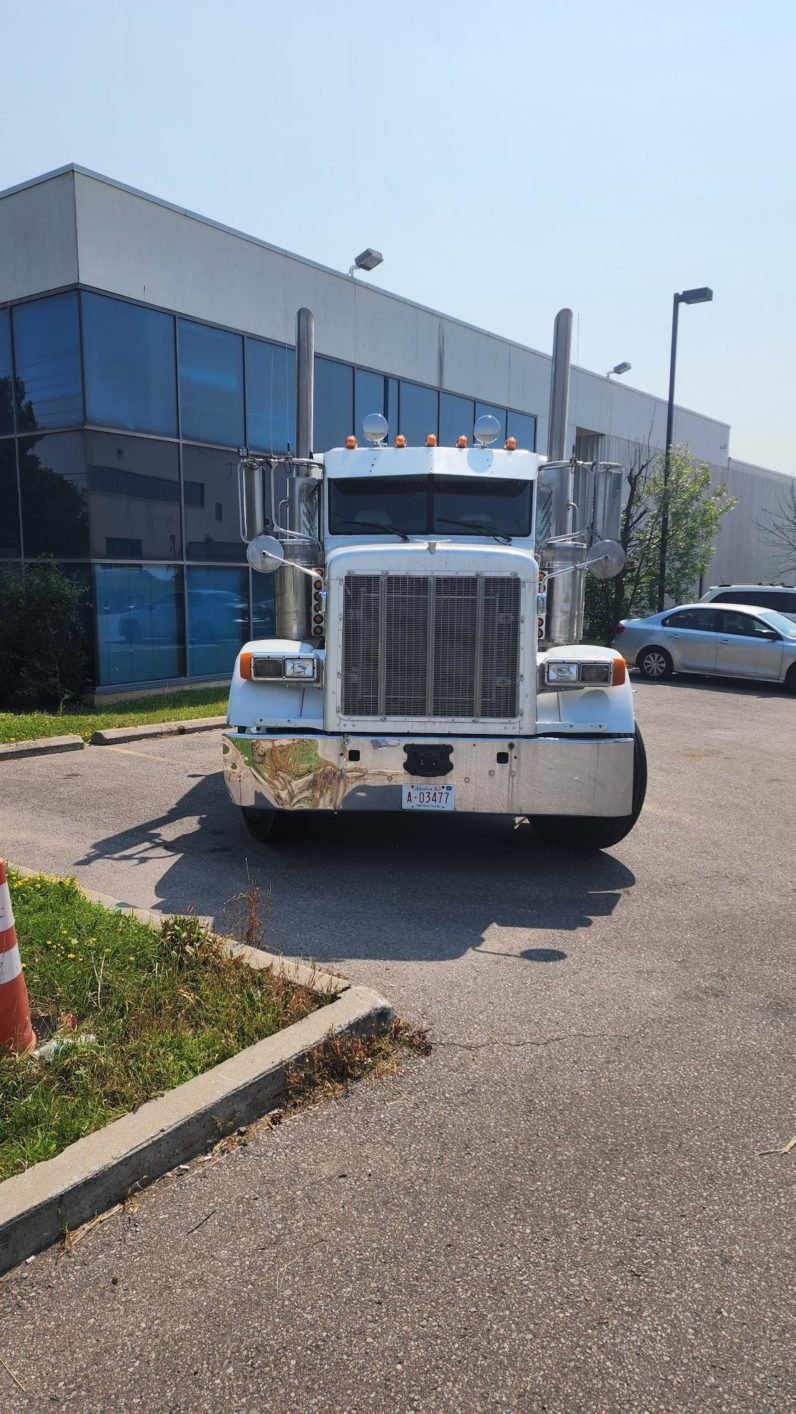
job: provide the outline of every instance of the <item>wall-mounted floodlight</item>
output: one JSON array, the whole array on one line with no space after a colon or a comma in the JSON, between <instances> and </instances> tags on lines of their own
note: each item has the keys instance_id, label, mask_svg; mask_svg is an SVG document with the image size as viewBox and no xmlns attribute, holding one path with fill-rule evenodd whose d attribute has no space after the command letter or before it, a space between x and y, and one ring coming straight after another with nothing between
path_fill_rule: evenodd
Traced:
<instances>
[{"instance_id":1,"label":"wall-mounted floodlight","mask_svg":"<svg viewBox=\"0 0 796 1414\"><path fill-rule=\"evenodd\" d=\"M353 277L356 270L360 270L369 273L383 262L383 257L380 252L372 248L367 248L355 258L354 264L349 268L348 275Z\"/></svg>"},{"instance_id":2,"label":"wall-mounted floodlight","mask_svg":"<svg viewBox=\"0 0 796 1414\"><path fill-rule=\"evenodd\" d=\"M614 375L622 375L631 370L632 365L628 362L619 363L607 372L606 376L609 380Z\"/></svg>"}]
</instances>

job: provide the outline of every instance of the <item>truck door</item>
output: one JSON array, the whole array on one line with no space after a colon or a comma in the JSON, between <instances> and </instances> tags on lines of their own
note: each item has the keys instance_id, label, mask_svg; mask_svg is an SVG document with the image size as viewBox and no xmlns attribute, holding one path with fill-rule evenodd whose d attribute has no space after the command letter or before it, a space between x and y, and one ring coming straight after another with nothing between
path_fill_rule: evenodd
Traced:
<instances>
[{"instance_id":1,"label":"truck door","mask_svg":"<svg viewBox=\"0 0 796 1414\"><path fill-rule=\"evenodd\" d=\"M770 625L750 614L724 609L721 613L722 622L718 640L716 672L741 676L772 679L779 679L782 663L782 641L778 635L773 639L769 636L775 632Z\"/></svg>"}]
</instances>

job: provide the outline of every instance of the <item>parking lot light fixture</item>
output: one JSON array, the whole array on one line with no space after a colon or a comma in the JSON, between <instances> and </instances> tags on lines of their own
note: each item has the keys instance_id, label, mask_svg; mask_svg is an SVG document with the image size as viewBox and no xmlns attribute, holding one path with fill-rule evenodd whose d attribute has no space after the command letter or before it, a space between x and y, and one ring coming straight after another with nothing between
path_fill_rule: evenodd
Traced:
<instances>
[{"instance_id":1,"label":"parking lot light fixture","mask_svg":"<svg viewBox=\"0 0 796 1414\"><path fill-rule=\"evenodd\" d=\"M630 363L625 361L626 362L620 362L607 372L606 377L609 381L613 375L620 376L630 371L632 366Z\"/></svg>"},{"instance_id":2,"label":"parking lot light fixture","mask_svg":"<svg viewBox=\"0 0 796 1414\"><path fill-rule=\"evenodd\" d=\"M669 511L668 497L673 430L675 379L679 310L681 302L688 305L713 301L713 290L706 286L689 289L673 295L673 303L669 385L663 477L661 519L661 528L657 606L658 612L662 612L664 607L668 545Z\"/></svg>"},{"instance_id":3,"label":"parking lot light fixture","mask_svg":"<svg viewBox=\"0 0 796 1414\"><path fill-rule=\"evenodd\" d=\"M348 272L349 276L353 278L358 269L368 274L383 262L383 255L378 251L373 248L366 248L356 257L354 262Z\"/></svg>"}]
</instances>

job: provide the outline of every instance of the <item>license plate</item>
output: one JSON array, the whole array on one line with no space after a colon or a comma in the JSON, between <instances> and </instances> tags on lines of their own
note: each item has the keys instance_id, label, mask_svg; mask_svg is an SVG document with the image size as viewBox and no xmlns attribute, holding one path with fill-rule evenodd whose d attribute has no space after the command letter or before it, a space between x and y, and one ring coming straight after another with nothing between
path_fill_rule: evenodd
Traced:
<instances>
[{"instance_id":1,"label":"license plate","mask_svg":"<svg viewBox=\"0 0 796 1414\"><path fill-rule=\"evenodd\" d=\"M402 809L454 811L455 790L454 785L402 785Z\"/></svg>"}]
</instances>

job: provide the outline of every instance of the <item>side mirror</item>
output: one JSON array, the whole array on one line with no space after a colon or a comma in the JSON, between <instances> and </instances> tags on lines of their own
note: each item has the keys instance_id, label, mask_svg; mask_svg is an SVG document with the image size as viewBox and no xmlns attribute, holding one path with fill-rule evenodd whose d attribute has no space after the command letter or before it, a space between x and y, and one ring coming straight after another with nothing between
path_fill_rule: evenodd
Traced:
<instances>
[{"instance_id":1,"label":"side mirror","mask_svg":"<svg viewBox=\"0 0 796 1414\"><path fill-rule=\"evenodd\" d=\"M754 635L756 636L771 641L780 641L780 635L775 629L767 629Z\"/></svg>"},{"instance_id":2,"label":"side mirror","mask_svg":"<svg viewBox=\"0 0 796 1414\"><path fill-rule=\"evenodd\" d=\"M241 539L248 544L261 534L265 525L263 479L263 473L261 464L248 458L242 458L239 463L239 504Z\"/></svg>"},{"instance_id":3,"label":"side mirror","mask_svg":"<svg viewBox=\"0 0 796 1414\"><path fill-rule=\"evenodd\" d=\"M263 534L255 537L247 546L247 560L253 569L264 574L274 573L280 566L284 559L284 549L280 541L271 536Z\"/></svg>"},{"instance_id":4,"label":"side mirror","mask_svg":"<svg viewBox=\"0 0 796 1414\"><path fill-rule=\"evenodd\" d=\"M619 542L614 540L603 540L595 543L589 552L589 558L584 561L581 567L588 568L597 579L608 579L616 577L622 570L626 563L626 554Z\"/></svg>"}]
</instances>

